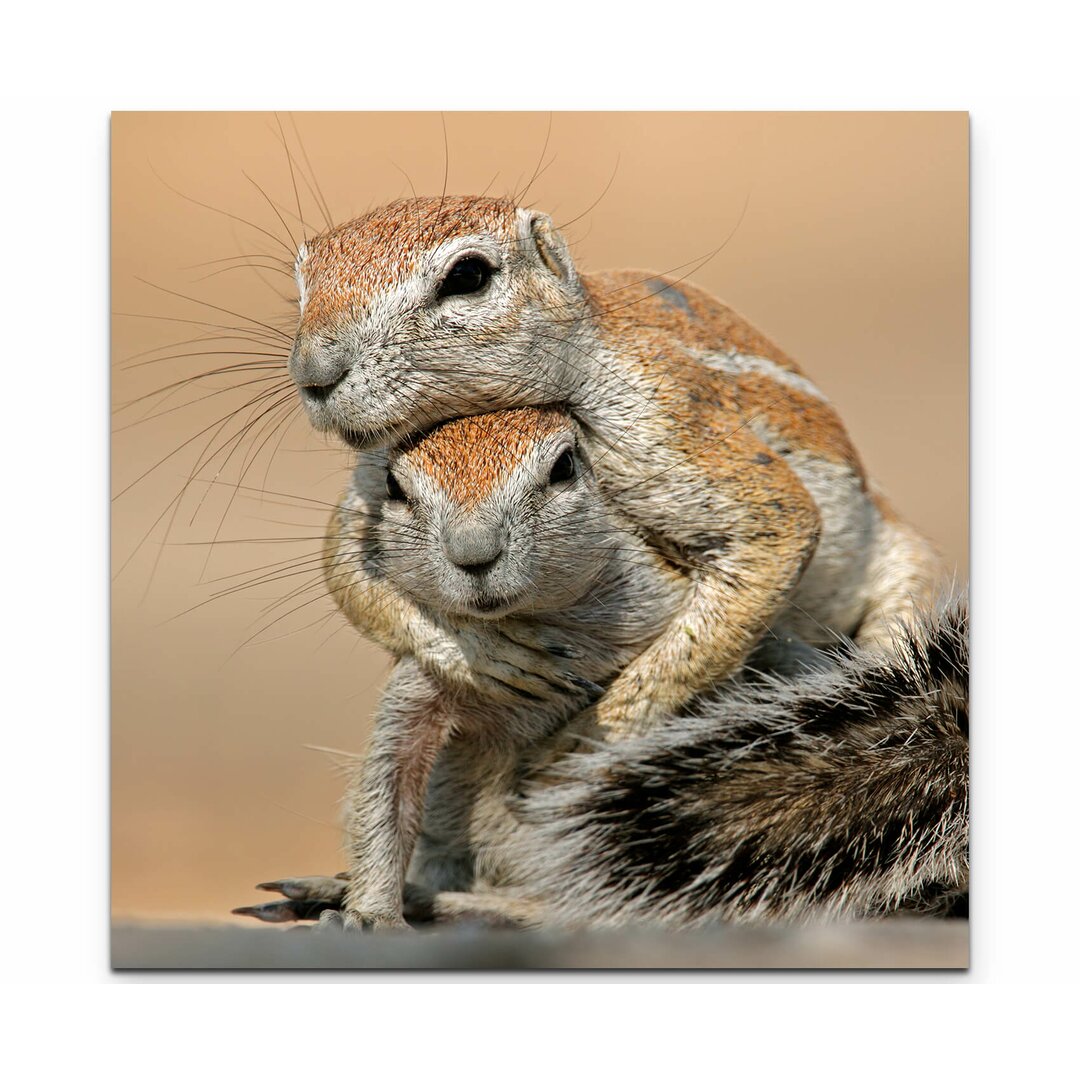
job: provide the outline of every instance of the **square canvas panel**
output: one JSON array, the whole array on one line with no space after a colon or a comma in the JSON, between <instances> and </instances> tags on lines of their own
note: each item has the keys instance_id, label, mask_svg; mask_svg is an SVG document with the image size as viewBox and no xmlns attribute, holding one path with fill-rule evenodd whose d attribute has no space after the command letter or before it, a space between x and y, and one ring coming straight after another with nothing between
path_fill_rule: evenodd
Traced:
<instances>
[{"instance_id":1,"label":"square canvas panel","mask_svg":"<svg viewBox=\"0 0 1080 1080\"><path fill-rule=\"evenodd\" d=\"M434 197L435 225L398 215L381 246L328 245L339 276L309 306L334 299L358 326L379 297L427 272L430 296L415 281L414 304L434 303L432 247L444 242L456 196L497 196L552 219L582 275L632 268L604 293L611 317L630 321L649 365L686 349L677 327L709 324L698 289L742 314L756 330L732 330L725 350L696 340L694 358L724 383L732 429L702 436L712 407L695 388L661 373L625 391L628 430L662 397L671 425L633 454L585 447L576 467L601 477L617 458L671 476L670 532L653 505L627 509L635 566L661 558L674 576L700 575L697 554L676 539L695 511L680 502L695 460L713 461L730 505L747 505L751 471L768 463L737 457L759 436L778 469L793 452L819 509L857 496L839 481L837 440L807 433L827 400L841 420L863 470L903 521L936 545L947 581L962 587L968 571L968 115L961 113L221 113L115 113L112 122L112 891L114 967L459 967L966 967L967 933L953 849L928 855L922 839L966 830L966 650L950 640L964 668L948 686L956 709L926 749L942 783L934 799L876 785L897 732L850 731L852 716L823 718L797 696L821 696L817 676L783 674L802 683L782 703L814 743L789 759L764 755L741 773L727 767L761 751L749 724L761 704L732 703L681 730L671 717L636 767L632 738L596 774L622 782L571 800L558 772L543 775L544 841L511 872L486 838L462 856L474 871L542 875L558 864L558 903L529 902L531 932L478 925L484 913L422 933L285 932L310 922L263 925L232 909L284 901L254 885L344 871L342 801L348 773L365 749L394 658L347 623L324 576L328 524L356 465L357 451L311 425L287 364L298 322L297 254L329 232L392 201ZM844 820L841 840L777 826L785 804L763 798L740 818L731 809L770 767L812 795L814 807L859 803L866 834ZM831 611L856 574L880 587L907 557L894 548L875 565L856 539L799 607L800 635ZM848 917L869 876L884 893L901 879L901 863L924 892L904 908L951 910L949 919L913 913L875 922ZM485 433L442 480L488 493L499 452L513 468L530 447ZM426 432L439 378L459 378L460 366L409 387ZM585 843L592 798L627 804ZM562 404L577 431L586 413L563 387L541 404ZM560 557L567 593L587 556L580 545ZM365 342L373 350L406 325L401 310ZM533 254L563 283L568 272L542 240ZM666 626L660 587L650 578L644 606ZM510 403L462 395L461 416ZM816 646L834 666L838 639L827 626ZM802 892L807 904L771 910L776 894ZM583 881L615 896L592 912ZM937 668L906 691L933 697ZM739 736L724 743L702 728L709 718ZM599 497L617 502L626 484L598 482ZM432 242L402 256L411 228ZM848 657L849 687L870 661ZM727 847L710 850L713 811ZM568 320L554 315L547 358ZM810 776L824 759L836 774ZM656 808L675 805L673 825Z\"/></svg>"}]
</instances>

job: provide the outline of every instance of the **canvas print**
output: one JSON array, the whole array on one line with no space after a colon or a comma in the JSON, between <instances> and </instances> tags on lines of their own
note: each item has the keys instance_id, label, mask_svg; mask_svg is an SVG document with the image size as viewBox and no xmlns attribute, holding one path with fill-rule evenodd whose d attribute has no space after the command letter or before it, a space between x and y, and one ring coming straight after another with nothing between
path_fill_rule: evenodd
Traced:
<instances>
[{"instance_id":1,"label":"canvas print","mask_svg":"<svg viewBox=\"0 0 1080 1080\"><path fill-rule=\"evenodd\" d=\"M118 968L541 968L966 967L968 938L967 481L968 117L958 113L115 113L112 124L113 475L112 962Z\"/></svg>"}]
</instances>

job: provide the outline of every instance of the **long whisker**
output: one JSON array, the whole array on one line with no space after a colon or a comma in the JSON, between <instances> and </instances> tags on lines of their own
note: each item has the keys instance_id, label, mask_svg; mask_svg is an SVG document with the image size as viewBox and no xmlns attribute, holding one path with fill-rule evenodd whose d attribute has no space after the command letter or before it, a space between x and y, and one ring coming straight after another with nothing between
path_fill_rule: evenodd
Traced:
<instances>
[{"instance_id":1,"label":"long whisker","mask_svg":"<svg viewBox=\"0 0 1080 1080\"><path fill-rule=\"evenodd\" d=\"M310 162L307 152L294 116L290 112L289 119L303 158L311 177L311 181L308 185L310 191L313 184L314 189L312 193L325 221L327 229L332 229L334 220ZM307 178L301 169L301 176L307 184Z\"/></svg>"},{"instance_id":2,"label":"long whisker","mask_svg":"<svg viewBox=\"0 0 1080 1080\"><path fill-rule=\"evenodd\" d=\"M200 207L223 216L246 226L267 237L286 250L293 259L296 255L295 246L291 248L279 237L273 233L237 215L201 201L183 193L170 184L150 165L150 169L162 184L179 197Z\"/></svg>"},{"instance_id":3,"label":"long whisker","mask_svg":"<svg viewBox=\"0 0 1080 1080\"><path fill-rule=\"evenodd\" d=\"M264 322L236 312L158 285L145 279L136 276L135 280L162 292L198 305L239 318L267 330L291 343L291 336L283 331Z\"/></svg>"}]
</instances>

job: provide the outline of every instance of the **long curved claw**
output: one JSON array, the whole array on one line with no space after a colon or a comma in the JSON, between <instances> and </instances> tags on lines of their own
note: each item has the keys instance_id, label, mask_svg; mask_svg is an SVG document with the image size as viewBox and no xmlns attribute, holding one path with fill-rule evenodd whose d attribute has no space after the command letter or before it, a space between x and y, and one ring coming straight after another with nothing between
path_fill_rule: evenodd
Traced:
<instances>
[{"instance_id":1,"label":"long curved claw","mask_svg":"<svg viewBox=\"0 0 1080 1080\"><path fill-rule=\"evenodd\" d=\"M318 920L324 911L338 910L344 901L347 882L345 873L334 877L313 876L282 879L258 884L256 888L262 891L276 892L286 896L285 900L256 905L247 905L233 909L232 913L256 918L265 922L275 923Z\"/></svg>"},{"instance_id":2,"label":"long curved claw","mask_svg":"<svg viewBox=\"0 0 1080 1080\"><path fill-rule=\"evenodd\" d=\"M319 901L327 903L340 903L344 896L347 881L343 875L333 877L316 876L289 878L257 884L256 888L262 891L278 892L292 900Z\"/></svg>"},{"instance_id":3,"label":"long curved claw","mask_svg":"<svg viewBox=\"0 0 1080 1080\"><path fill-rule=\"evenodd\" d=\"M231 914L253 917L267 923L280 923L318 920L323 911L332 910L325 902L314 901L310 902L289 900L284 900L264 904L239 907L232 910Z\"/></svg>"}]
</instances>

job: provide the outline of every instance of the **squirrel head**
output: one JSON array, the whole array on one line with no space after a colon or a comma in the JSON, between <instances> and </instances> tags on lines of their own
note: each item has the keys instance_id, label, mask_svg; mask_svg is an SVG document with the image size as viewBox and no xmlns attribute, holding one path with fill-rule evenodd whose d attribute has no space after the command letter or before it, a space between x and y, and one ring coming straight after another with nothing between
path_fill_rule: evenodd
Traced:
<instances>
[{"instance_id":1,"label":"squirrel head","mask_svg":"<svg viewBox=\"0 0 1080 1080\"><path fill-rule=\"evenodd\" d=\"M587 311L585 294L566 245L547 216L498 199L475 196L399 200L306 242L295 263L301 313L288 367L315 428L336 433L357 448L385 445L457 415L510 406L545 405L565 400L581 379L581 360L570 345Z\"/></svg>"},{"instance_id":2,"label":"squirrel head","mask_svg":"<svg viewBox=\"0 0 1080 1080\"><path fill-rule=\"evenodd\" d=\"M523 408L451 421L383 455L384 471L358 465L354 485L366 487L362 494L372 520L380 570L401 590L423 605L469 618L492 618L566 608L586 596L617 548L619 533L597 489L571 416L557 408Z\"/></svg>"}]
</instances>

